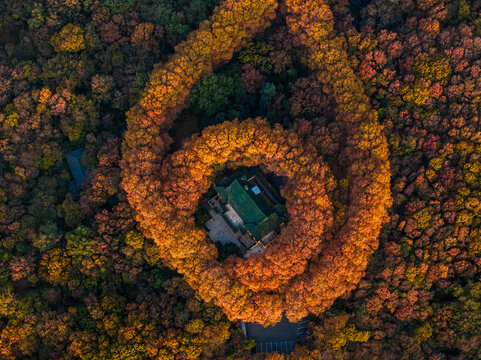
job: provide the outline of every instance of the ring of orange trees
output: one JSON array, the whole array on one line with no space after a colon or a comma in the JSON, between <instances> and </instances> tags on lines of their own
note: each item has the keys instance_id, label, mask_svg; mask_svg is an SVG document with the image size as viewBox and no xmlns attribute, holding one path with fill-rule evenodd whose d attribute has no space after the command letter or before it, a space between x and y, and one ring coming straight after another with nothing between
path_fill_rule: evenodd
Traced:
<instances>
[{"instance_id":1,"label":"ring of orange trees","mask_svg":"<svg viewBox=\"0 0 481 360\"><path fill-rule=\"evenodd\" d=\"M212 179L217 169L229 163L230 167L263 165L269 172L287 178L287 184L282 190L284 196L287 200L286 207L291 218L274 242L268 246L264 254L251 254L248 260L233 256L222 265L226 272L233 278L254 291L267 291L278 290L292 278L304 272L307 262L322 250L325 230L330 228L333 222L333 209L326 191L328 169L313 147L303 143L294 132L285 130L278 125L272 128L263 119L250 119L242 122L234 121L205 129L201 137L195 137L184 145L182 149L167 158L163 165L163 185L160 192L163 203L164 223L182 223L184 228L188 228L198 207L198 202L201 197L212 185Z\"/></svg>"},{"instance_id":2,"label":"ring of orange trees","mask_svg":"<svg viewBox=\"0 0 481 360\"><path fill-rule=\"evenodd\" d=\"M291 274L283 274L276 283L274 274L268 275L270 287L262 287L257 279L251 279L234 266L228 269L217 262L215 246L205 240L205 231L196 228L191 215L200 195L210 184L204 173L207 164L224 163L234 159L231 165L249 165L249 157L239 158L235 154L189 151L193 148L202 149L211 131L227 140L233 132L241 137L256 129L266 129L267 124L260 120L228 123L208 129L203 135L169 158L166 157L171 141L167 133L178 113L186 107L191 89L205 75L213 71L215 67L230 60L233 53L245 44L246 40L267 27L276 14L276 0L225 0L215 9L211 19L200 24L199 29L190 34L167 63L155 67L140 102L129 111L123 151L123 185L144 234L154 239L165 262L179 271L204 300L218 304L231 320L256 321L265 324L278 322L284 313L293 322L310 313L319 314L332 304L335 299L351 291L363 276L369 257L378 245L378 236L390 202L390 180L387 144L380 125L360 82L350 66L342 38L334 37L332 12L325 0L285 0L287 26L307 49L306 63L318 76L328 94L337 102L337 121L346 135L346 152L349 164L346 170L346 177L349 183L349 204L345 223L326 241L320 241L310 262ZM304 164L299 159L300 169L323 163L313 154ZM281 171L282 166L259 155L258 161L267 162L275 171ZM320 171L317 185L324 190L325 172ZM189 170L188 176L173 176L182 169ZM288 140L296 137L292 132L286 132L281 135ZM276 146L278 139L271 139L265 146ZM292 235L291 242L296 243L295 232L286 232ZM293 201L292 194L286 192L287 201ZM330 207L326 204L324 210L328 215ZM306 229L294 227L301 234ZM285 260L293 255L284 252ZM285 131L276 127L272 131Z\"/></svg>"}]
</instances>

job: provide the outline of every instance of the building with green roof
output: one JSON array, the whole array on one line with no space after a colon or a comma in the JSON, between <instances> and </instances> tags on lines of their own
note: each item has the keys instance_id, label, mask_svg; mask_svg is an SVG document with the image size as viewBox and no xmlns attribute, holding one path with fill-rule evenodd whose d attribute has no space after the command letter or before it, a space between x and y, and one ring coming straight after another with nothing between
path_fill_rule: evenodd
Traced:
<instances>
[{"instance_id":1,"label":"building with green roof","mask_svg":"<svg viewBox=\"0 0 481 360\"><path fill-rule=\"evenodd\" d=\"M242 170L225 179L218 184L214 189L222 200L221 215L231 228L234 233L240 232L241 234L250 236L254 241L250 244L255 244L261 242L265 245L272 239L273 232L281 226L286 220L286 210L281 198L273 187L259 170L250 171Z\"/></svg>"}]
</instances>

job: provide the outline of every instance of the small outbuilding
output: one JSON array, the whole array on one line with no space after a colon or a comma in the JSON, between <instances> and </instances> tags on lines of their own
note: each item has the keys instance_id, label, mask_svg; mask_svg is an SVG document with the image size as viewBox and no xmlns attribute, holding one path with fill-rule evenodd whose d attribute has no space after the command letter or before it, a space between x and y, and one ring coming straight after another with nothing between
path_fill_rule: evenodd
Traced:
<instances>
[{"instance_id":1,"label":"small outbuilding","mask_svg":"<svg viewBox=\"0 0 481 360\"><path fill-rule=\"evenodd\" d=\"M69 151L66 155L66 159L73 177L73 181L69 182L68 191L73 194L77 194L81 189L81 185L85 182L86 178L86 167L81 164L81 157L84 151L84 148L80 148L75 150Z\"/></svg>"}]
</instances>

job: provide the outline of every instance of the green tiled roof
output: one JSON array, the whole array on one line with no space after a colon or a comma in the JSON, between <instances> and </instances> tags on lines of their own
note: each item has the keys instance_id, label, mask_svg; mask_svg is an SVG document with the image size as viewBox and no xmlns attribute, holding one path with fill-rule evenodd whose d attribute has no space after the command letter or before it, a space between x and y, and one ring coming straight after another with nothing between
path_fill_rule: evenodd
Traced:
<instances>
[{"instance_id":1,"label":"green tiled roof","mask_svg":"<svg viewBox=\"0 0 481 360\"><path fill-rule=\"evenodd\" d=\"M247 229L254 239L259 240L261 237L262 239L260 232L255 224L244 224L245 228Z\"/></svg>"},{"instance_id":2,"label":"green tiled roof","mask_svg":"<svg viewBox=\"0 0 481 360\"><path fill-rule=\"evenodd\" d=\"M257 226L258 232L259 230L260 235L259 239L266 235L274 229L275 229L281 225L285 220L285 218L281 217L276 213L275 212L272 214L259 224Z\"/></svg>"},{"instance_id":3,"label":"green tiled roof","mask_svg":"<svg viewBox=\"0 0 481 360\"><path fill-rule=\"evenodd\" d=\"M285 220L285 218L278 216L277 213L273 213L268 217L264 219L261 223L257 224L243 224L246 228L256 240L259 240L273 230L280 226Z\"/></svg>"},{"instance_id":4,"label":"green tiled roof","mask_svg":"<svg viewBox=\"0 0 481 360\"><path fill-rule=\"evenodd\" d=\"M266 192L267 185L264 183L265 179L260 179L256 176L255 179L263 188L261 193L252 191L253 186L248 180L245 174L236 178L227 186L216 186L214 188L223 200L233 208L242 220L246 228L256 240L260 240L264 236L276 228L286 220L279 215L285 207L281 204L269 205L265 198L260 194ZM269 193L271 199L273 195Z\"/></svg>"},{"instance_id":5,"label":"green tiled roof","mask_svg":"<svg viewBox=\"0 0 481 360\"><path fill-rule=\"evenodd\" d=\"M241 183L236 178L228 187L220 191L216 188L215 188L226 203L232 206L232 207L245 223L260 223L267 215L262 210L258 203L247 193L251 190L246 191Z\"/></svg>"}]
</instances>

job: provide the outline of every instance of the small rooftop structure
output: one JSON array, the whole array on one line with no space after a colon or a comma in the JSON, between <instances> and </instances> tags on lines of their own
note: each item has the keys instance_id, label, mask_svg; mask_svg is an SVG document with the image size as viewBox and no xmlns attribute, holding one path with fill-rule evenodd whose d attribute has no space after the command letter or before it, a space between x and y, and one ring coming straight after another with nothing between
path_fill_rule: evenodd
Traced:
<instances>
[{"instance_id":1,"label":"small rooftop structure","mask_svg":"<svg viewBox=\"0 0 481 360\"><path fill-rule=\"evenodd\" d=\"M79 192L81 188L81 184L85 182L86 178L85 174L86 168L82 165L80 161L82 155L84 151L84 148L80 148L75 150L69 151L66 155L66 159L72 174L74 180L70 182L68 188L69 192L74 194Z\"/></svg>"}]
</instances>

